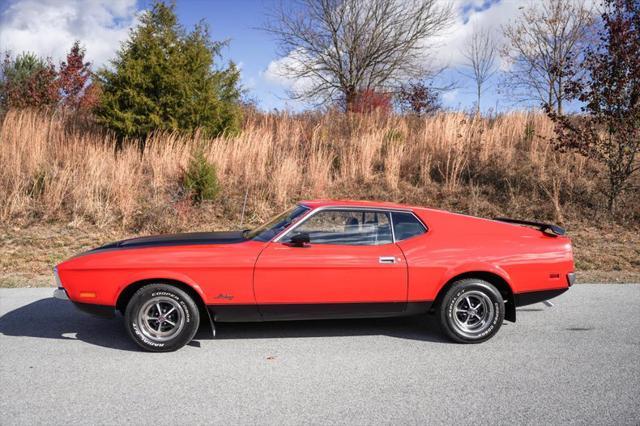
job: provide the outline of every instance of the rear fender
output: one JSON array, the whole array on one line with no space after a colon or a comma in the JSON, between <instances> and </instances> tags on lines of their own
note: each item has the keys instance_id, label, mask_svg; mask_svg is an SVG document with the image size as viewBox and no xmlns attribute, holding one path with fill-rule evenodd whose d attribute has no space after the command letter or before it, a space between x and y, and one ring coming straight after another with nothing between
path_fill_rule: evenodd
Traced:
<instances>
[{"instance_id":1,"label":"rear fender","mask_svg":"<svg viewBox=\"0 0 640 426\"><path fill-rule=\"evenodd\" d=\"M505 319L512 322L516 322L516 314L514 292L510 275L500 267L490 264L482 262L473 262L454 267L448 270L445 274L442 284L438 290L435 306L443 296L449 286L459 279L474 277L478 277L490 281L494 281L494 277L499 278L498 282L492 283L497 286L501 293L505 293L506 302L505 307Z\"/></svg>"},{"instance_id":2,"label":"rear fender","mask_svg":"<svg viewBox=\"0 0 640 426\"><path fill-rule=\"evenodd\" d=\"M505 270L496 265L483 262L471 262L469 263L461 264L447 270L443 277L442 284L439 290L440 291L444 285L456 277L465 274L472 272L487 272L498 276L510 286L512 291L513 291L511 284L511 278Z\"/></svg>"}]
</instances>

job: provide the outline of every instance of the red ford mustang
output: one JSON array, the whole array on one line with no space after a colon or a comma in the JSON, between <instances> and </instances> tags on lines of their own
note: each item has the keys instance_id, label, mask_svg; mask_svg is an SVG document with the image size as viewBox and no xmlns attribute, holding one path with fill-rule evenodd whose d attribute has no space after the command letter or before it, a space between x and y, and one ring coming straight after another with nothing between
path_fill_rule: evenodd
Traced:
<instances>
[{"instance_id":1,"label":"red ford mustang","mask_svg":"<svg viewBox=\"0 0 640 426\"><path fill-rule=\"evenodd\" d=\"M563 229L555 225L506 219L489 220L431 209L386 203L329 201L304 201L256 229L237 232L204 232L135 238L105 245L65 261L55 268L57 284L56 297L70 300L82 310L114 317L116 310L124 314L127 331L137 344L150 351L173 351L188 343L194 336L201 321L222 322L401 316L434 313L446 336L457 342L476 343L487 340L497 332L504 320L516 321L516 307L549 299L566 291L575 279L571 244Z\"/></svg>"}]
</instances>

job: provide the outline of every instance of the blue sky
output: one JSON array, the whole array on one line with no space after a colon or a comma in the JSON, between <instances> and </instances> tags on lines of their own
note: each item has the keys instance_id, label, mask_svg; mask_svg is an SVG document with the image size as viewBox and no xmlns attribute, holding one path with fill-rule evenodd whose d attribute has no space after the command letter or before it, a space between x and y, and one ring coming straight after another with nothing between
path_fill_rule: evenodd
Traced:
<instances>
[{"instance_id":1,"label":"blue sky","mask_svg":"<svg viewBox=\"0 0 640 426\"><path fill-rule=\"evenodd\" d=\"M271 37L259 28L265 24L265 16L272 4L272 0L217 0L213 1L199 0L177 2L177 12L182 22L188 29L204 18L209 23L213 39L217 40L230 39L230 46L224 50L225 58L232 60L241 67L243 85L248 89L248 95L258 101L261 108L267 109L288 107L299 107L288 100L283 85L272 82L265 74L268 66L276 57L276 46Z\"/></svg>"},{"instance_id":2,"label":"blue sky","mask_svg":"<svg viewBox=\"0 0 640 426\"><path fill-rule=\"evenodd\" d=\"M9 50L15 53L26 50L60 60L76 38L86 46L88 58L98 65L105 64L136 22L140 12L150 7L152 0L1 0L0 5L0 50ZM241 68L243 84L262 109L269 110L274 108L300 110L305 106L287 99L286 88L293 82L274 74L278 61L275 42L269 35L259 29L265 22L267 13L275 0L177 0L177 13L182 23L189 29L202 18L209 23L213 38L217 40L230 39L230 45L224 52L226 59L234 60ZM449 65L449 70L442 76L447 81L456 80L458 88L443 95L444 105L451 108L472 108L474 98L470 81L459 73L464 70L461 48L474 28L490 28L500 43L500 26L513 20L522 6L528 4L530 0L451 0L455 15L455 23L435 41L434 59L438 64ZM483 109L496 108L501 111L520 106L509 103L504 95L497 94L497 85L494 80L483 98Z\"/></svg>"}]
</instances>

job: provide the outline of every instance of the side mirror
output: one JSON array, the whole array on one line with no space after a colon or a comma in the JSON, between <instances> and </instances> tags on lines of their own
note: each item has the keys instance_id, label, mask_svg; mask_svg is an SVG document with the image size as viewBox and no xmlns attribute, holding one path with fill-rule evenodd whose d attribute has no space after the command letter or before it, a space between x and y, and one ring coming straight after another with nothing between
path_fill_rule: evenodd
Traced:
<instances>
[{"instance_id":1,"label":"side mirror","mask_svg":"<svg viewBox=\"0 0 640 426\"><path fill-rule=\"evenodd\" d=\"M289 245L293 247L304 247L308 244L310 243L310 238L309 234L305 232L300 232L302 233L297 233L292 236L290 240Z\"/></svg>"}]
</instances>

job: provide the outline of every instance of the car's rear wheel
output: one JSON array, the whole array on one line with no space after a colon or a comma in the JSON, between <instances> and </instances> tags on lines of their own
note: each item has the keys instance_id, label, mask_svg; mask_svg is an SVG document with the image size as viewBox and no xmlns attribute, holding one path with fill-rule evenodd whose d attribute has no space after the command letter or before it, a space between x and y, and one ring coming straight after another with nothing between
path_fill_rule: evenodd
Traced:
<instances>
[{"instance_id":1,"label":"car's rear wheel","mask_svg":"<svg viewBox=\"0 0 640 426\"><path fill-rule=\"evenodd\" d=\"M177 350L191 341L198 329L199 323L199 313L196 303L187 293L176 287L165 284L150 284L139 289L133 296L127 305L125 312L125 323L129 334L134 341L145 350L157 352L165 352Z\"/></svg>"},{"instance_id":2,"label":"car's rear wheel","mask_svg":"<svg viewBox=\"0 0 640 426\"><path fill-rule=\"evenodd\" d=\"M471 278L457 281L447 290L439 306L438 317L441 328L448 337L457 342L464 343L479 343L487 340L497 333L503 322L505 313L504 301L499 291L490 283L480 279Z\"/></svg>"}]
</instances>

